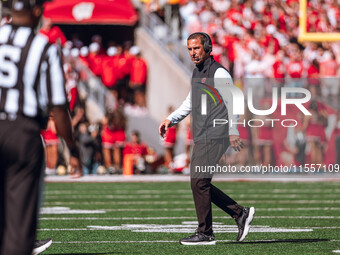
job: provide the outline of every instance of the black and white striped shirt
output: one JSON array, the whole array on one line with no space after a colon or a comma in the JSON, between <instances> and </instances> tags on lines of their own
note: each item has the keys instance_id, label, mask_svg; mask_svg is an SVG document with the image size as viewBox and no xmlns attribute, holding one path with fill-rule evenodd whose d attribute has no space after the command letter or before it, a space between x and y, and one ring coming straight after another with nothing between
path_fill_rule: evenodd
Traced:
<instances>
[{"instance_id":1,"label":"black and white striped shirt","mask_svg":"<svg viewBox=\"0 0 340 255\"><path fill-rule=\"evenodd\" d=\"M32 118L40 118L48 113L49 108L55 106L67 106L67 100L64 86L65 82L62 66L61 58L56 46L48 43L48 39L44 35L37 34L29 27L19 27L12 25L5 25L0 28L0 119L16 119L17 116L24 116Z\"/></svg>"}]
</instances>

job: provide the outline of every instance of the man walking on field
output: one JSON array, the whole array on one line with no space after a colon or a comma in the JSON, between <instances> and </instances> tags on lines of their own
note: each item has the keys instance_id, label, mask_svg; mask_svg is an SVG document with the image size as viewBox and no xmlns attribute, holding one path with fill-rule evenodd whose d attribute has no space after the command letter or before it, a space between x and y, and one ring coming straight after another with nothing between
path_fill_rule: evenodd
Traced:
<instances>
[{"instance_id":1,"label":"man walking on field","mask_svg":"<svg viewBox=\"0 0 340 255\"><path fill-rule=\"evenodd\" d=\"M211 202L212 202L235 219L239 232L238 231L237 241L243 241L247 235L255 212L254 207L244 207L240 205L213 185L211 184L212 174L208 172L197 172L197 169L206 169L210 166L216 166L222 156L229 146L232 146L234 150L239 151L243 148L236 125L223 125L215 126L212 120L219 119L225 119L233 123L237 123L237 116L232 115L232 100L230 95L223 98L218 88L222 86L234 86L229 72L221 65L215 61L211 55L212 47L212 43L210 38L206 33L198 32L190 35L187 42L189 54L196 67L193 72L191 90L189 94L180 107L167 117L159 126L159 133L163 138L168 128L178 123L192 112L193 139L194 144L191 162L191 184L198 222L198 227L195 234L187 238L181 238L180 243L184 245L212 245L216 244L215 238L213 234L212 223L212 213ZM218 105L212 94L216 96L220 102ZM208 92L210 98L206 97Z\"/></svg>"}]
</instances>

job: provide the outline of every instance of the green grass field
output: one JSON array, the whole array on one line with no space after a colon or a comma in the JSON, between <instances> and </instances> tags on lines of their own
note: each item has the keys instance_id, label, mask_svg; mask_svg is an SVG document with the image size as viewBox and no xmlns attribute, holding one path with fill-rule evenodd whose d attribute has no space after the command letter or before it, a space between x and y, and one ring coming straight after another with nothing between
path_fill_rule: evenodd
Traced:
<instances>
[{"instance_id":1,"label":"green grass field","mask_svg":"<svg viewBox=\"0 0 340 255\"><path fill-rule=\"evenodd\" d=\"M235 221L218 208L213 206L214 229L217 242L216 246L183 246L178 243L179 239L193 233L197 222L189 183L50 183L46 185L44 209L40 219L38 239L52 238L55 243L43 254L233 254L333 254L340 249L340 183L267 183L243 182L231 183L214 183L242 205L255 206L256 210L253 227L245 241L241 243L235 241L237 233Z\"/></svg>"}]
</instances>

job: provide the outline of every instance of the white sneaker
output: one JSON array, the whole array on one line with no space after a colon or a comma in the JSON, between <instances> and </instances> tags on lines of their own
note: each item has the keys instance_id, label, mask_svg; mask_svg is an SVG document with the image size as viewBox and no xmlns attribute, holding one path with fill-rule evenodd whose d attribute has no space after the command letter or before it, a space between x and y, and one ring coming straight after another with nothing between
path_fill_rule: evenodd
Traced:
<instances>
[{"instance_id":1,"label":"white sneaker","mask_svg":"<svg viewBox=\"0 0 340 255\"><path fill-rule=\"evenodd\" d=\"M48 238L49 239L41 240L36 240L34 243L34 247L32 253L32 255L36 255L41 253L47 249L52 243L52 239Z\"/></svg>"},{"instance_id":2,"label":"white sneaker","mask_svg":"<svg viewBox=\"0 0 340 255\"><path fill-rule=\"evenodd\" d=\"M247 208L249 207L244 207L242 214L236 221L238 227L239 233L238 231L237 241L241 241L240 242L244 240L248 234L250 227L250 225L253 219L255 211L255 208L253 207Z\"/></svg>"}]
</instances>

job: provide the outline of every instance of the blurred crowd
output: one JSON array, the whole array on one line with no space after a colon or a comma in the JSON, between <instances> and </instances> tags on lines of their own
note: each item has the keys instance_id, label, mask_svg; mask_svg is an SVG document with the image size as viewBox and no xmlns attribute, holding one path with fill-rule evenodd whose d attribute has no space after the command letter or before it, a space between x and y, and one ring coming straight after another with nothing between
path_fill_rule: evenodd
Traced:
<instances>
[{"instance_id":1,"label":"blurred crowd","mask_svg":"<svg viewBox=\"0 0 340 255\"><path fill-rule=\"evenodd\" d=\"M149 1L148 9L159 14L168 25L180 30L180 37L185 38L194 31L207 31L212 38L214 59L225 66L232 74L236 86L243 88L246 94L250 86L255 94L254 102L258 108L268 109L271 105L272 87L306 87L312 92L312 98L306 108L313 113L311 117L296 113L290 116L298 121L298 126L283 129L270 125L267 121L263 127L251 128L239 125L240 136L245 144L245 149L238 154L228 151L225 158L225 164L247 165L251 164L296 165L308 163L322 164L340 162L340 118L338 106L339 86L340 43L324 43L307 42L301 43L297 40L299 29L298 16L299 2L294 0L280 1L274 0L258 1L248 0L214 1L195 0L191 1L170 1L162 7L158 1ZM117 103L113 110L109 112L101 122L92 126L85 120L80 121L80 112L85 119L84 109L79 110L74 115L80 143L85 160L84 173L93 173L96 168L102 173L118 173L132 164L133 173L148 173L160 171L173 173L180 172L188 168L191 142L190 123L186 125L185 153L176 156L174 149L178 130L176 126L170 129L163 143L165 149L164 156L158 157L152 148L141 142L138 131L133 132L128 143L126 137L126 119L122 106L127 103L136 104L140 110L146 107L145 93L147 74L147 66L141 55L140 49L129 42L119 45L112 42L104 49L100 36L94 36L90 45L86 47L76 38L69 42L62 43L64 56L68 59L77 58L97 76L113 95ZM307 32L339 32L339 20L340 9L337 1L307 1ZM76 73L76 65L70 61L66 61L67 92L71 91L80 75ZM247 120L261 117L248 113L243 118ZM272 117L280 118L275 112ZM179 22L171 22L171 18L177 20ZM90 144L86 138L92 137ZM72 110L72 91L70 105ZM170 107L169 113L174 109Z\"/></svg>"},{"instance_id":2,"label":"blurred crowd","mask_svg":"<svg viewBox=\"0 0 340 255\"><path fill-rule=\"evenodd\" d=\"M112 93L117 101L122 101L122 103L127 103L135 104L140 107L145 108L146 106L145 96L147 76L147 65L141 54L139 47L131 45L131 42L126 42L122 45L118 45L112 42L108 46L106 50L102 47L100 36L96 35L93 39L89 47L85 46L81 47L79 51L79 57L83 64L91 70L93 74L100 78L104 86L108 88ZM77 51L72 53L78 55Z\"/></svg>"},{"instance_id":3,"label":"blurred crowd","mask_svg":"<svg viewBox=\"0 0 340 255\"><path fill-rule=\"evenodd\" d=\"M44 19L43 25L39 32L48 37L50 43L56 44L61 48L64 62L64 70L66 81L66 90L71 112L72 122L80 149L83 170L81 174L114 174L119 173L130 174L152 173L157 170L157 155L154 150L141 141L140 133L134 130L128 137L125 112L143 115L147 113L145 96L147 79L147 62L142 58L140 49L128 41L121 45L112 41L108 43L106 49L103 45L101 35L94 35L89 46L84 45L77 36L73 36L71 40L67 40L59 27L52 24L49 19ZM79 92L79 83L91 83L89 76L94 76L102 86L106 87L108 92L112 95L112 99L107 108L105 115L101 120L94 123L89 121L86 111L86 96L82 97ZM46 173L51 175L60 174L67 174L66 164L68 156L62 143L58 138L52 115L46 130L42 130L42 136L45 142L47 163ZM156 161L156 166L152 165Z\"/></svg>"},{"instance_id":4,"label":"blurred crowd","mask_svg":"<svg viewBox=\"0 0 340 255\"><path fill-rule=\"evenodd\" d=\"M309 116L300 115L294 110L290 117L298 120L298 126L282 129L267 122L261 127L253 128L238 126L239 131L246 148L237 154L229 150L223 160L228 164L271 164L340 163L340 136L339 89L340 42L298 42L299 24L299 0L174 0L170 1L144 0L144 7L150 12L157 13L171 29L170 32L186 43L186 39L191 32L202 31L207 32L213 40L213 57L231 72L235 85L247 91L251 87L255 94L255 106L265 109L271 108L272 87L303 87L311 90L312 98L305 106L313 115ZM147 112L145 95L147 90L147 64L141 53L141 49L129 42L118 44L113 41L104 46L100 35L93 35L90 45L85 45L75 36L67 40L59 27L52 24L50 20L45 19L40 32L48 37L50 42L59 45L63 53L67 95L69 100L73 126L80 146L83 165L83 174L92 174L117 173L134 174L164 172L169 173L184 172L188 170L191 140L190 123L186 124L185 153L176 156L174 149L177 138L177 126L170 128L166 137L162 143L165 149L164 155L157 155L155 150L142 141L139 130L126 134L127 123L125 114L145 115ZM339 18L340 14L339 0L307 0L307 32L340 32ZM85 100L79 93L79 82L88 82L90 72L112 95L114 105L108 108L103 119L94 123L87 119ZM46 146L47 174L66 174L67 155L56 133L52 115L47 128L42 133ZM248 112L240 121L258 118ZM271 118L281 118L275 112Z\"/></svg>"},{"instance_id":5,"label":"blurred crowd","mask_svg":"<svg viewBox=\"0 0 340 255\"><path fill-rule=\"evenodd\" d=\"M75 35L68 41L58 26L54 26L49 19L44 19L43 25L40 32L49 38L50 43L58 43L62 48L64 58L64 62L69 64L70 68L64 71L72 72L72 69L77 69L78 62L81 62L82 68L87 67L93 74L99 78L104 86L108 88L118 103L120 101L121 104L129 103L144 108L146 107L145 97L147 78L147 65L141 54L139 47L135 46L129 40L122 44L118 44L113 41L108 42L104 48L101 35L96 35L92 36L91 43L87 46Z\"/></svg>"},{"instance_id":6,"label":"blurred crowd","mask_svg":"<svg viewBox=\"0 0 340 255\"><path fill-rule=\"evenodd\" d=\"M46 20L40 32L48 37L51 43L55 43L61 47L64 60L64 70L66 81L66 90L72 118L72 123L80 149L83 170L82 174L116 174L120 173L131 174L151 173L157 170L152 164L158 159L154 150L141 141L140 133L134 130L130 135L126 134L126 118L124 109L136 109L140 115L146 113L145 93L146 89L147 67L145 60L141 56L140 49L129 41L121 45L110 42L107 48L103 48L101 36L97 35L93 36L91 44L87 47L76 36L71 41L67 41L59 27L51 24ZM80 82L89 83L89 74L97 77L102 85L106 87L112 95L113 106L107 109L104 117L96 123L90 123L87 117L85 102L78 91ZM68 154L64 152L65 147L58 138L54 125L53 116L51 116L46 130L41 131L46 147L47 164L46 173L51 175L58 174L62 175L67 173L66 164Z\"/></svg>"},{"instance_id":7,"label":"blurred crowd","mask_svg":"<svg viewBox=\"0 0 340 255\"><path fill-rule=\"evenodd\" d=\"M213 54L216 61L220 62L232 73L235 81L244 77L299 78L312 76L327 77L338 75L337 68L340 63L340 43L321 43L307 42L301 43L297 41L299 30L299 0L280 1L276 0L219 0L215 1L201 0L187 0L180 4L180 10L182 25L182 36L184 40L192 33L198 31L205 31L213 38ZM340 10L338 0L308 1L307 11L307 32L340 32L340 25L339 21Z\"/></svg>"},{"instance_id":8,"label":"blurred crowd","mask_svg":"<svg viewBox=\"0 0 340 255\"><path fill-rule=\"evenodd\" d=\"M246 149L236 155L230 151L226 155L225 161L229 164L293 164L316 163L340 163L340 139L339 133L340 127L339 110L340 42L298 42L299 26L299 0L198 0L176 1L168 1L162 5L160 0L147 1L152 8L148 8L148 12L153 12L163 19L172 30L174 25L181 29L180 37L186 45L186 39L192 32L203 31L209 34L213 42L213 49L212 53L215 59L227 68L232 74L235 85L243 89L246 96L250 87L253 92L255 108L270 109L273 87L277 87L279 92L282 87L307 88L312 93L312 100L304 106L312 113L312 117L300 116L295 108L291 117L298 120L299 126L283 129L265 123L264 127L252 128L238 126L241 137L246 145ZM307 32L319 32L340 33L340 0L309 0L307 4ZM176 18L177 12L173 15L167 15L166 9L170 5L179 9L180 19L179 23L166 22L168 17ZM260 118L249 113L243 118L248 119ZM291 93L289 97L298 97L302 95Z\"/></svg>"},{"instance_id":9,"label":"blurred crowd","mask_svg":"<svg viewBox=\"0 0 340 255\"><path fill-rule=\"evenodd\" d=\"M198 31L205 31L211 36L213 43L213 54L216 61L222 64L230 71L237 86L247 88L248 84L245 79L259 80L253 84L260 92L260 96L264 96L266 89L270 90L273 84L283 86L300 87L309 85L299 80L303 78L327 78L339 76L340 54L340 42L324 42L320 43L310 42L298 43L299 25L299 0L293 0L213 0L165 1L163 5L157 0L148 1L148 10L157 14L166 21L171 17L176 17L177 10L174 15L167 15L166 11L169 5L174 9L179 8L180 19L181 37L186 45L186 38L192 33ZM307 32L329 32L340 33L340 0L312 0L307 2ZM336 107L335 97L339 90L339 84L332 79L326 79L320 84L322 95L326 98L330 97ZM274 82L267 83L266 78L275 78ZM317 83L316 80L309 79L308 82ZM168 26L174 26L169 21Z\"/></svg>"}]
</instances>

